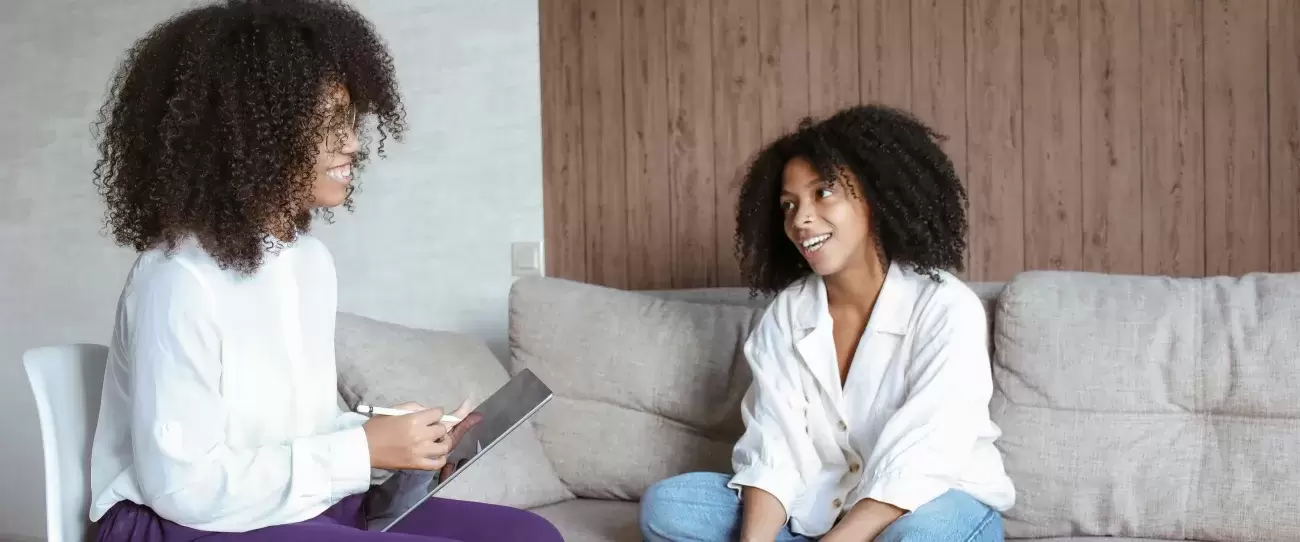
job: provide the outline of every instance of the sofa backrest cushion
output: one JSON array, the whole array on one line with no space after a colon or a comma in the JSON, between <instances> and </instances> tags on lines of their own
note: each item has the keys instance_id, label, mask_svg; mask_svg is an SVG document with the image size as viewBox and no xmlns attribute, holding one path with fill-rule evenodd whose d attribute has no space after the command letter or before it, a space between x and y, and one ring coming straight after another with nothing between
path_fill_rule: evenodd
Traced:
<instances>
[{"instance_id":1,"label":"sofa backrest cushion","mask_svg":"<svg viewBox=\"0 0 1300 542\"><path fill-rule=\"evenodd\" d=\"M340 395L350 408L362 403L377 406L389 406L411 401L430 407L453 409L468 396L475 402L481 402L508 381L507 371L481 340L462 334L412 328L339 312L336 325L336 350ZM438 494L442 497L529 508L560 502L573 497L556 475L542 447L534 427L525 424L512 433L472 467L461 474Z\"/></svg>"},{"instance_id":2,"label":"sofa backrest cushion","mask_svg":"<svg viewBox=\"0 0 1300 542\"><path fill-rule=\"evenodd\" d=\"M1018 504L1006 514L1008 537L1113 536L1209 540L1293 541L1300 527L1295 507L1300 495L1300 401L1300 275L1249 275L1243 278L1186 279L1121 276L1071 272L1029 272L1009 281L998 303L994 341L995 391L992 414L1004 432L999 444L1018 491Z\"/></svg>"},{"instance_id":3,"label":"sofa backrest cushion","mask_svg":"<svg viewBox=\"0 0 1300 542\"><path fill-rule=\"evenodd\" d=\"M556 279L535 278L516 281L510 297L510 343L513 371L529 368L555 391L557 398L538 415L537 424L544 446L561 480L579 497L636 500L655 481L678 473L695 470L729 471L731 448L743 428L736 414L751 377L739 349L761 311L743 305L690 303Z\"/></svg>"}]
</instances>

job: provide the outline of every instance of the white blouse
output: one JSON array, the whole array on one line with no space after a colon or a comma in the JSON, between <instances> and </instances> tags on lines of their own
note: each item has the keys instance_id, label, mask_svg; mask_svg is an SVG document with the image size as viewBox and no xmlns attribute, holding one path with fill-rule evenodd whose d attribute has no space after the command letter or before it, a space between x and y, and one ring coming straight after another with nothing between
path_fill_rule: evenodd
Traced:
<instances>
[{"instance_id":1,"label":"white blouse","mask_svg":"<svg viewBox=\"0 0 1300 542\"><path fill-rule=\"evenodd\" d=\"M773 494L787 510L792 531L807 536L822 536L860 500L869 498L912 511L951 489L962 490L1000 512L1013 506L1016 492L993 442L1002 434L988 416L992 385L985 310L976 294L952 275L941 271L942 284L897 264L891 266L842 387L840 381L825 284L818 275L799 281L775 297L743 348L755 379L741 406L746 430L734 449L732 489L753 486Z\"/></svg>"},{"instance_id":2,"label":"white blouse","mask_svg":"<svg viewBox=\"0 0 1300 542\"><path fill-rule=\"evenodd\" d=\"M365 491L370 486L370 458L361 415L342 411L337 403L334 340L337 288L333 259L320 240L306 236L276 252L267 252L263 266L250 277L222 268L191 240L169 258L159 249L143 252L130 272L119 302L91 460L92 520L99 520L115 503L126 500L148 506L165 519L200 530L238 532L312 518L348 495Z\"/></svg>"}]
</instances>

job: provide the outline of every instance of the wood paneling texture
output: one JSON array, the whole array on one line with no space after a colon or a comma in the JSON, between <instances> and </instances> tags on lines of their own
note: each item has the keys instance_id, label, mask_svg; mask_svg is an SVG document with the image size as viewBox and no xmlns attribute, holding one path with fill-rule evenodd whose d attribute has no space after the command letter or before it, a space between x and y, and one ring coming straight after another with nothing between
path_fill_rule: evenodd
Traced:
<instances>
[{"instance_id":1,"label":"wood paneling texture","mask_svg":"<svg viewBox=\"0 0 1300 542\"><path fill-rule=\"evenodd\" d=\"M1029 268L1188 276L1300 271L1300 0L540 0L545 239L547 275L624 288L684 288L740 284L733 244L737 184L749 159L764 143L788 131L807 115L823 116L850 104L878 102L909 109L946 136L943 143L969 191L968 280L1002 280Z\"/></svg>"}]
</instances>

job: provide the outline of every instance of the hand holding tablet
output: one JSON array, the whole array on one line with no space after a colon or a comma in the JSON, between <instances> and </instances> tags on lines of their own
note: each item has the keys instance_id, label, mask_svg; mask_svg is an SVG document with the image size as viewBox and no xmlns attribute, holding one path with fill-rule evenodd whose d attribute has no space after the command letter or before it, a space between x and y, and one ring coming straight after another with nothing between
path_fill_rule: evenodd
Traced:
<instances>
[{"instance_id":1,"label":"hand holding tablet","mask_svg":"<svg viewBox=\"0 0 1300 542\"><path fill-rule=\"evenodd\" d=\"M552 391L528 369L524 369L471 411L469 401L465 402L452 415L462 419L441 445L451 444L450 449L435 462L442 465L434 472L422 469L405 469L395 471L384 483L367 492L366 503L369 530L387 531L417 506L436 493L481 458L513 431L526 422L554 397ZM421 412L403 416L420 416ZM372 422L386 418L372 418Z\"/></svg>"},{"instance_id":2,"label":"hand holding tablet","mask_svg":"<svg viewBox=\"0 0 1300 542\"><path fill-rule=\"evenodd\" d=\"M372 467L386 470L405 469L436 471L442 470L447 464L447 454L456 447L463 435L481 419L483 415L470 412L471 403L467 398L454 413L445 416L440 408L427 409L416 403L405 403L392 408L375 407L367 405L359 405L355 410L371 417L363 426L370 451Z\"/></svg>"}]
</instances>

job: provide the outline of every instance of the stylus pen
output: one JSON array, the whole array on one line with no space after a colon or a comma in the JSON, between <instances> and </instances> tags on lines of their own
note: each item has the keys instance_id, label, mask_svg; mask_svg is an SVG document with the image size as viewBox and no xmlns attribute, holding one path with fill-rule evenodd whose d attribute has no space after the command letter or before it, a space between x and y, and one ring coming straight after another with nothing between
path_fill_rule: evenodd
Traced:
<instances>
[{"instance_id":1,"label":"stylus pen","mask_svg":"<svg viewBox=\"0 0 1300 542\"><path fill-rule=\"evenodd\" d=\"M367 415L399 416L413 413L416 411L381 407L375 407L367 405L357 405L356 412ZM449 415L444 415L439 421L443 423L458 423L463 420L455 416Z\"/></svg>"}]
</instances>

